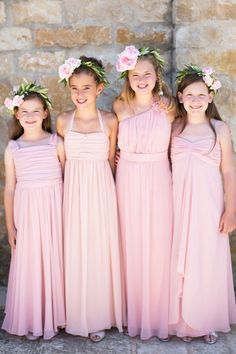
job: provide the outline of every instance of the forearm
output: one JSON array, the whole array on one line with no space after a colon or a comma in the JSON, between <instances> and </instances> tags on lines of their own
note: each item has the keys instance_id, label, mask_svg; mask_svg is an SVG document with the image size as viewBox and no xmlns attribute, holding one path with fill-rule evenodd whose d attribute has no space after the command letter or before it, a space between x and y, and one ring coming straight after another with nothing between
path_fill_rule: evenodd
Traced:
<instances>
[{"instance_id":1,"label":"forearm","mask_svg":"<svg viewBox=\"0 0 236 354\"><path fill-rule=\"evenodd\" d=\"M230 212L236 213L236 172L234 171L233 171L223 174L224 185L225 199L225 210L229 211Z\"/></svg>"},{"instance_id":2,"label":"forearm","mask_svg":"<svg viewBox=\"0 0 236 354\"><path fill-rule=\"evenodd\" d=\"M6 190L4 192L4 198L5 212L5 216L6 224L8 232L9 233L15 228L14 221L14 191L10 191Z\"/></svg>"}]
</instances>

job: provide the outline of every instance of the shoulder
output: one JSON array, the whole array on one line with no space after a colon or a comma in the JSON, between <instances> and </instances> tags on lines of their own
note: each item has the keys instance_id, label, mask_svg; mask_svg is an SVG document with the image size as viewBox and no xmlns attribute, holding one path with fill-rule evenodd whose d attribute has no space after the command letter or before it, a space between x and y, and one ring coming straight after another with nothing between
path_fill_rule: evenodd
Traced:
<instances>
[{"instance_id":1,"label":"shoulder","mask_svg":"<svg viewBox=\"0 0 236 354\"><path fill-rule=\"evenodd\" d=\"M129 112L130 108L127 102L123 99L119 97L113 102L113 106L112 108L114 113L116 114L119 121L129 116Z\"/></svg>"},{"instance_id":2,"label":"shoulder","mask_svg":"<svg viewBox=\"0 0 236 354\"><path fill-rule=\"evenodd\" d=\"M107 126L111 129L117 127L118 123L118 121L117 117L114 113L102 110L99 111L101 112L103 119L104 119Z\"/></svg>"},{"instance_id":3,"label":"shoulder","mask_svg":"<svg viewBox=\"0 0 236 354\"><path fill-rule=\"evenodd\" d=\"M225 137L230 136L231 138L231 134L230 129L227 123L224 121L213 119L212 118L212 123L215 128L218 138L221 139Z\"/></svg>"},{"instance_id":4,"label":"shoulder","mask_svg":"<svg viewBox=\"0 0 236 354\"><path fill-rule=\"evenodd\" d=\"M69 110L71 111L62 112L58 114L56 118L57 122L61 123L62 124L66 124L70 119L71 118L74 111L75 110Z\"/></svg>"},{"instance_id":5,"label":"shoulder","mask_svg":"<svg viewBox=\"0 0 236 354\"><path fill-rule=\"evenodd\" d=\"M180 132L183 126L183 120L180 118L178 118L174 120L172 124L172 135L178 135Z\"/></svg>"}]
</instances>

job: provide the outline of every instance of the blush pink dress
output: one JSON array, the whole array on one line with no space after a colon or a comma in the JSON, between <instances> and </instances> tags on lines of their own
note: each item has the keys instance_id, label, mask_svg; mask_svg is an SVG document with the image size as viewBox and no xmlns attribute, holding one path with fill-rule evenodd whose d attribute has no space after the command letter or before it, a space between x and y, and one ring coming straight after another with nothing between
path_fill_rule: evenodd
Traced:
<instances>
[{"instance_id":1,"label":"blush pink dress","mask_svg":"<svg viewBox=\"0 0 236 354\"><path fill-rule=\"evenodd\" d=\"M70 334L86 336L90 333L115 327L122 332L122 290L121 281L120 248L118 234L117 205L114 180L108 160L109 140L101 113L98 110L98 131L89 133L82 133L73 130L74 114L72 115L70 125L65 137L66 160L64 198L65 254L65 276L67 321L66 330Z\"/></svg>"},{"instance_id":2,"label":"blush pink dress","mask_svg":"<svg viewBox=\"0 0 236 354\"><path fill-rule=\"evenodd\" d=\"M157 107L152 106L149 110L126 119L120 122L118 141L120 152L120 158L117 168L117 175L116 179L117 185L118 204L122 241L123 257L125 272L125 283L127 307L127 318L128 332L130 336L140 335L142 339L147 339L153 336L164 338L168 337L168 307L169 285L169 267L171 248L172 224L172 207L171 176L168 155L168 150L171 126L164 112L159 111Z\"/></svg>"},{"instance_id":3,"label":"blush pink dress","mask_svg":"<svg viewBox=\"0 0 236 354\"><path fill-rule=\"evenodd\" d=\"M205 335L212 331L229 332L231 323L236 323L236 310L232 274L229 241L228 235L219 232L220 219L224 209L224 198L221 172L220 174L221 149L218 141L214 144L215 139L213 133L200 139L193 136L185 136L184 132L179 135L173 136L172 143L173 186L174 204L174 232L171 271L170 312L170 333L180 337L187 336L197 337ZM226 123L219 121L211 120L215 126Z\"/></svg>"},{"instance_id":4,"label":"blush pink dress","mask_svg":"<svg viewBox=\"0 0 236 354\"><path fill-rule=\"evenodd\" d=\"M14 220L17 231L16 248L12 252L5 313L6 313L2 328L12 334L21 336L31 333L35 336L43 336L45 340L52 338L57 332L59 326L65 326L64 285L62 231L62 176L60 163L57 156L57 135L53 134L50 138L42 139L39 144L33 146L22 142L11 140L8 146L13 152L17 180L14 198Z\"/></svg>"}]
</instances>

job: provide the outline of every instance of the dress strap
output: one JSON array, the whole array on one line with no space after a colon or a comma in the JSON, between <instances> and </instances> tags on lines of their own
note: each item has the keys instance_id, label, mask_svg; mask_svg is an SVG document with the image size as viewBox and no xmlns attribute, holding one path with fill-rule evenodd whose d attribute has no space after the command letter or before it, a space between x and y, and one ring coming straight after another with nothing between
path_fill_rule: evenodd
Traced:
<instances>
[{"instance_id":1,"label":"dress strap","mask_svg":"<svg viewBox=\"0 0 236 354\"><path fill-rule=\"evenodd\" d=\"M58 135L55 133L54 133L50 135L49 142L50 145L55 145L56 147L58 140Z\"/></svg>"},{"instance_id":2,"label":"dress strap","mask_svg":"<svg viewBox=\"0 0 236 354\"><path fill-rule=\"evenodd\" d=\"M103 132L107 135L109 135L108 132L107 128L106 127L106 123L105 125L104 119L100 111L101 110L97 110L98 117L101 130Z\"/></svg>"},{"instance_id":3,"label":"dress strap","mask_svg":"<svg viewBox=\"0 0 236 354\"><path fill-rule=\"evenodd\" d=\"M68 130L66 131L71 131L73 126L75 116L75 112L76 112L74 109L74 113L73 111L72 116L69 123Z\"/></svg>"}]
</instances>

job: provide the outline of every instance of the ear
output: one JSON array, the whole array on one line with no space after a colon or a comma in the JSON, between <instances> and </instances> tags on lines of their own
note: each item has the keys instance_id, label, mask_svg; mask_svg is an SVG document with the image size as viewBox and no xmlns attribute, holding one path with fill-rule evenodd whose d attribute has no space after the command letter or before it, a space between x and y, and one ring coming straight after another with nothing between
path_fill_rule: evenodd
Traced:
<instances>
[{"instance_id":1,"label":"ear","mask_svg":"<svg viewBox=\"0 0 236 354\"><path fill-rule=\"evenodd\" d=\"M46 119L48 116L48 109L45 109L43 113L43 119Z\"/></svg>"},{"instance_id":2,"label":"ear","mask_svg":"<svg viewBox=\"0 0 236 354\"><path fill-rule=\"evenodd\" d=\"M209 95L209 103L212 103L214 97L214 93L212 92L210 92Z\"/></svg>"},{"instance_id":3,"label":"ear","mask_svg":"<svg viewBox=\"0 0 236 354\"><path fill-rule=\"evenodd\" d=\"M19 120L19 115L18 110L14 112L14 115L17 120Z\"/></svg>"},{"instance_id":4,"label":"ear","mask_svg":"<svg viewBox=\"0 0 236 354\"><path fill-rule=\"evenodd\" d=\"M104 89L105 85L104 87L104 83L99 83L97 87L97 96L101 94L101 93Z\"/></svg>"},{"instance_id":5,"label":"ear","mask_svg":"<svg viewBox=\"0 0 236 354\"><path fill-rule=\"evenodd\" d=\"M178 91L177 94L178 99L180 103L184 102L182 100L182 93Z\"/></svg>"}]
</instances>

